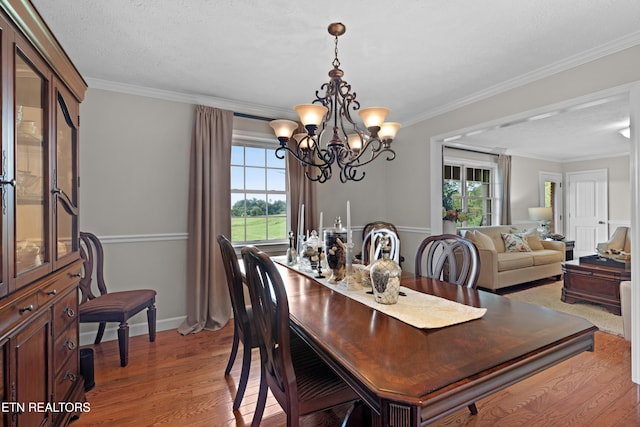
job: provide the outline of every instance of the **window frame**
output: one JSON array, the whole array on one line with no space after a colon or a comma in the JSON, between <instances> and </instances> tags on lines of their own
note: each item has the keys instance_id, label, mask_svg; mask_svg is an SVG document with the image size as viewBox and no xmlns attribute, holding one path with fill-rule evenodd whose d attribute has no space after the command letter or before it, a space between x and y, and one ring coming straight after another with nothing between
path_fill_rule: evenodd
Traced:
<instances>
[{"instance_id":1,"label":"window frame","mask_svg":"<svg viewBox=\"0 0 640 427\"><path fill-rule=\"evenodd\" d=\"M243 180L244 188L233 188L233 180L230 181L230 194L232 200L234 194L240 194L245 200L252 195L261 196L266 196L268 201L270 195L284 196L285 202L287 206L285 210L285 233L282 239L251 240L242 240L242 241L230 239L236 248L246 245L253 245L260 248L268 253L271 246L273 250L288 246L287 234L286 230L290 229L290 211L289 204L290 198L287 175L287 165L286 158L282 160L284 163L284 167L276 167L268 165L268 158L265 157L265 166L247 165L245 156L242 164L231 163L230 158L230 176L233 172L233 167L243 167L244 176L246 179L246 169L251 168L264 169L266 177L269 170L284 170L285 176L285 186L284 190L268 190L265 178L265 189L247 189L246 180ZM272 135L263 133L234 130L232 134L232 148L237 146L261 148L271 150L277 149L279 145L278 141L274 139ZM247 216L245 211L244 222L244 235L246 239L246 220ZM268 237L268 228L265 235ZM268 217L268 211L265 215ZM229 208L233 207L233 203Z\"/></svg>"},{"instance_id":2,"label":"window frame","mask_svg":"<svg viewBox=\"0 0 640 427\"><path fill-rule=\"evenodd\" d=\"M468 212L470 199L477 200L490 201L492 206L490 217L491 222L483 225L497 225L499 221L497 210L500 202L500 197L497 190L498 170L498 164L494 162L483 161L459 157L445 156L443 159L443 167L441 181L442 188L444 188L444 172L446 166L457 167L461 167L461 188L462 192L460 197L461 211ZM467 168L478 169L486 169L490 170L489 195L488 197L467 196ZM462 224L464 226L469 226L465 220ZM487 215L483 207L483 217Z\"/></svg>"}]
</instances>

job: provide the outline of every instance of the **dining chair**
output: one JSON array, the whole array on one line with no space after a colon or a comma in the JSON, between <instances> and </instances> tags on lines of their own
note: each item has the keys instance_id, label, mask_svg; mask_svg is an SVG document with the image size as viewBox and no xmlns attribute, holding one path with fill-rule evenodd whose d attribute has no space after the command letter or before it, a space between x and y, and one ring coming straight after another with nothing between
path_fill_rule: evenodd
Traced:
<instances>
[{"instance_id":1,"label":"dining chair","mask_svg":"<svg viewBox=\"0 0 640 427\"><path fill-rule=\"evenodd\" d=\"M81 300L79 306L79 323L99 323L97 334L94 342L95 346L101 342L107 322L119 322L119 327L117 331L121 366L125 367L128 363L129 319L146 308L149 337L149 342L154 342L156 334L156 308L155 303L156 291L151 289L141 289L113 292L108 292L104 276L104 253L102 244L96 235L86 232L80 232L80 255L83 260L83 275L80 280L79 286L81 293ZM98 294L94 294L92 290L94 268Z\"/></svg>"},{"instance_id":2,"label":"dining chair","mask_svg":"<svg viewBox=\"0 0 640 427\"><path fill-rule=\"evenodd\" d=\"M423 263L425 267L425 276L430 278L443 279L451 283L470 288L475 288L480 269L480 260L478 250L474 243L459 236L450 234L443 234L430 236L424 239L419 246L416 254L414 267L416 276L423 276ZM467 406L471 414L475 416L478 412L475 402Z\"/></svg>"},{"instance_id":3,"label":"dining chair","mask_svg":"<svg viewBox=\"0 0 640 427\"><path fill-rule=\"evenodd\" d=\"M240 341L243 345L243 352L241 373L232 408L236 411L240 406L247 386L251 362L252 349L259 347L261 341L257 335L251 308L245 303L244 288L245 290L244 279L238 263L238 258L231 242L223 235L218 235L217 239L220 249L226 275L233 313L234 331L231 352L224 374L228 376L235 361ZM264 406L256 408L256 413L259 412L261 418ZM261 384L262 388L267 386Z\"/></svg>"},{"instance_id":4,"label":"dining chair","mask_svg":"<svg viewBox=\"0 0 640 427\"><path fill-rule=\"evenodd\" d=\"M262 338L260 347L262 368L260 380L265 382L286 415L288 426L299 426L299 417L315 412L324 411L343 404L352 403L343 421L343 427L347 422L359 397L295 332L290 331L288 299L282 278L272 261L266 254L251 246L247 246L241 250L253 313L258 331ZM266 388L259 389L258 403L263 405L267 395ZM259 426L261 419L254 416L252 426Z\"/></svg>"},{"instance_id":5,"label":"dining chair","mask_svg":"<svg viewBox=\"0 0 640 427\"><path fill-rule=\"evenodd\" d=\"M394 224L384 221L373 221L364 226L362 236L362 248L360 254L356 255L364 265L370 263L372 259L378 258L380 256L380 252L377 242L380 236L375 232L379 231L385 231L392 236L394 246L396 247L395 253L392 252L391 257L393 259L401 265L405 258L400 253L400 241L397 229ZM375 235L376 239L372 239Z\"/></svg>"},{"instance_id":6,"label":"dining chair","mask_svg":"<svg viewBox=\"0 0 640 427\"><path fill-rule=\"evenodd\" d=\"M475 288L480 269L480 260L478 250L474 243L459 236L450 234L444 234L430 236L423 240L419 246L416 254L414 267L416 276L423 276L423 264L425 268L425 277L442 279L444 274L447 282L453 283L471 288Z\"/></svg>"}]
</instances>

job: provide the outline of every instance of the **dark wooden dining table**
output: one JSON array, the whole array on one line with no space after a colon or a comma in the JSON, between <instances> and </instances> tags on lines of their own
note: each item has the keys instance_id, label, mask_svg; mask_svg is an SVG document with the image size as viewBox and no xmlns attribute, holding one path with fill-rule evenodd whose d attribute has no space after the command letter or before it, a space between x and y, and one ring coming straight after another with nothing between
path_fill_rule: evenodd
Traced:
<instances>
[{"instance_id":1,"label":"dark wooden dining table","mask_svg":"<svg viewBox=\"0 0 640 427\"><path fill-rule=\"evenodd\" d=\"M289 303L291 327L357 392L372 411L374 426L418 426L425 425L493 393L585 351L593 351L596 327L585 319L543 307L512 300L496 294L458 286L449 283L403 273L402 286L467 305L488 309L483 318L437 329L419 329L354 300L285 265L276 263L285 284Z\"/></svg>"}]
</instances>

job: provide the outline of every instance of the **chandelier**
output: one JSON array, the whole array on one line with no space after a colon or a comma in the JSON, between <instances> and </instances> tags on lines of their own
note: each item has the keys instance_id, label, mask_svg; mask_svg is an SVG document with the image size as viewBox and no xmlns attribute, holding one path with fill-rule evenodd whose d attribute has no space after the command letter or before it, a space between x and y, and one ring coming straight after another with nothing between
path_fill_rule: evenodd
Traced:
<instances>
[{"instance_id":1,"label":"chandelier","mask_svg":"<svg viewBox=\"0 0 640 427\"><path fill-rule=\"evenodd\" d=\"M341 23L331 23L328 28L328 32L335 37L335 57L332 63L333 67L329 72L330 81L323 84L316 94L316 99L310 104L301 104L294 107L306 132L294 133L298 126L296 122L288 120L274 120L270 123L280 143L275 155L282 160L287 152L305 168L305 174L308 179L322 183L330 179L334 164L339 169L341 182L362 180L366 174L358 168L370 163L385 152L387 161L395 159L395 153L391 148L391 144L400 126L397 122L383 122L391 110L381 107L365 108L361 109L355 92L351 93L351 85L342 79L344 73L340 68L340 62L338 58L338 37L345 33L346 27ZM355 123L352 117L354 111L358 112L365 128ZM290 149L288 142L292 137L296 146Z\"/></svg>"}]
</instances>

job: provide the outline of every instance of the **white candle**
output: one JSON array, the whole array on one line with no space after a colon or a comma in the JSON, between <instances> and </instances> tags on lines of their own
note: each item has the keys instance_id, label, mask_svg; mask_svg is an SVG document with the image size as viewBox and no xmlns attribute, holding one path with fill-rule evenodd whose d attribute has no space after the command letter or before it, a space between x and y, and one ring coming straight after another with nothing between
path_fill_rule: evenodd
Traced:
<instances>
[{"instance_id":1,"label":"white candle","mask_svg":"<svg viewBox=\"0 0 640 427\"><path fill-rule=\"evenodd\" d=\"M323 212L321 211L320 213L318 231L318 236L321 243L323 240L322 230L323 226Z\"/></svg>"},{"instance_id":2,"label":"white candle","mask_svg":"<svg viewBox=\"0 0 640 427\"><path fill-rule=\"evenodd\" d=\"M351 242L351 217L350 206L350 202L348 199L347 204L347 244L350 244Z\"/></svg>"},{"instance_id":3,"label":"white candle","mask_svg":"<svg viewBox=\"0 0 640 427\"><path fill-rule=\"evenodd\" d=\"M298 231L298 236L303 236L304 234L304 204L301 204L301 206L299 212Z\"/></svg>"}]
</instances>

